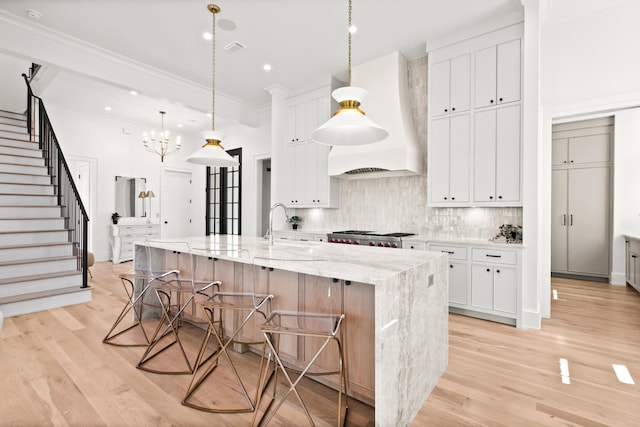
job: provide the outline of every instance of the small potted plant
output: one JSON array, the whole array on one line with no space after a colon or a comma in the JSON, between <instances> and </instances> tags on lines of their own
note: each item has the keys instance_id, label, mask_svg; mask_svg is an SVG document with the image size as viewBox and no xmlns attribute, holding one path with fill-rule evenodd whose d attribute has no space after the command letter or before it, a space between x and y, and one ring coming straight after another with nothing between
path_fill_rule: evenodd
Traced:
<instances>
[{"instance_id":1,"label":"small potted plant","mask_svg":"<svg viewBox=\"0 0 640 427\"><path fill-rule=\"evenodd\" d=\"M120 217L119 213L117 212L113 212L115 213L112 213L111 217L113 224L117 224Z\"/></svg>"},{"instance_id":2,"label":"small potted plant","mask_svg":"<svg viewBox=\"0 0 640 427\"><path fill-rule=\"evenodd\" d=\"M295 231L298 227L298 224L302 222L302 218L294 215L289 218L289 222L292 226L292 227Z\"/></svg>"}]
</instances>

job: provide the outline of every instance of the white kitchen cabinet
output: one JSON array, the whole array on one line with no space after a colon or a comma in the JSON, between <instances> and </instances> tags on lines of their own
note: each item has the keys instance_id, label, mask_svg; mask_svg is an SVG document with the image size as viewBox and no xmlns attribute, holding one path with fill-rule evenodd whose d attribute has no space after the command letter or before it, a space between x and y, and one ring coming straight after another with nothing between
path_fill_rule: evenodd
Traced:
<instances>
[{"instance_id":1,"label":"white kitchen cabinet","mask_svg":"<svg viewBox=\"0 0 640 427\"><path fill-rule=\"evenodd\" d=\"M110 237L112 250L112 263L118 263L133 260L134 244L135 242L153 239L160 239L160 224L113 224L111 227L111 233Z\"/></svg>"},{"instance_id":2,"label":"white kitchen cabinet","mask_svg":"<svg viewBox=\"0 0 640 427\"><path fill-rule=\"evenodd\" d=\"M475 107L480 108L498 105L511 102L520 101L521 97L521 40L519 38L476 51L474 57Z\"/></svg>"},{"instance_id":3,"label":"white kitchen cabinet","mask_svg":"<svg viewBox=\"0 0 640 427\"><path fill-rule=\"evenodd\" d=\"M468 111L470 106L470 54L466 54L454 58L441 61L433 65L431 69L431 106L432 110L431 115L434 117L446 114L453 114Z\"/></svg>"},{"instance_id":4,"label":"white kitchen cabinet","mask_svg":"<svg viewBox=\"0 0 640 427\"><path fill-rule=\"evenodd\" d=\"M453 117L436 119L431 122L431 138L429 156L430 205L447 206L463 205L470 201L470 119L468 113Z\"/></svg>"},{"instance_id":5,"label":"white kitchen cabinet","mask_svg":"<svg viewBox=\"0 0 640 427\"><path fill-rule=\"evenodd\" d=\"M474 248L472 257L473 261L471 267L471 306L482 310L488 313L502 316L506 315L511 316L517 313L518 278L517 273L518 253L514 251L479 248ZM487 260L491 262L478 262Z\"/></svg>"},{"instance_id":6,"label":"white kitchen cabinet","mask_svg":"<svg viewBox=\"0 0 640 427\"><path fill-rule=\"evenodd\" d=\"M331 147L313 142L310 138L310 133L327 120L331 114L330 85L307 93L287 99L286 127L287 135L284 159L285 176L284 185L285 205L293 207L339 207L339 183L338 178L328 176L328 157Z\"/></svg>"},{"instance_id":7,"label":"white kitchen cabinet","mask_svg":"<svg viewBox=\"0 0 640 427\"><path fill-rule=\"evenodd\" d=\"M468 305L469 293L469 273L467 260L468 256L469 248L462 246L434 243L427 244L427 250L437 252L447 253L448 257L449 279L449 302L450 306L464 307Z\"/></svg>"},{"instance_id":8,"label":"white kitchen cabinet","mask_svg":"<svg viewBox=\"0 0 640 427\"><path fill-rule=\"evenodd\" d=\"M611 136L609 132L596 134L562 138L554 138L552 146L552 166L575 165L587 165L599 163L606 163L610 162L611 150Z\"/></svg>"},{"instance_id":9,"label":"white kitchen cabinet","mask_svg":"<svg viewBox=\"0 0 640 427\"><path fill-rule=\"evenodd\" d=\"M520 182L521 146L521 117L520 104L507 107L480 111L475 114L474 145L474 202L492 205L505 205L512 206L521 205Z\"/></svg>"}]
</instances>

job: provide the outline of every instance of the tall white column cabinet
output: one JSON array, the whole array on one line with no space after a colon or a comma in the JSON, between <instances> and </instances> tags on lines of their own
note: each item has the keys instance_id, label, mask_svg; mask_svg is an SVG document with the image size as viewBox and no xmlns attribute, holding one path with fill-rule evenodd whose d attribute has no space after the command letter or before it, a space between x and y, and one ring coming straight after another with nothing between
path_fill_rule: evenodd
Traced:
<instances>
[{"instance_id":1,"label":"tall white column cabinet","mask_svg":"<svg viewBox=\"0 0 640 427\"><path fill-rule=\"evenodd\" d=\"M552 206L551 269L552 273L607 278L610 272L611 212L611 179L613 139L613 118L598 119L553 125L552 155Z\"/></svg>"},{"instance_id":2,"label":"tall white column cabinet","mask_svg":"<svg viewBox=\"0 0 640 427\"><path fill-rule=\"evenodd\" d=\"M521 175L522 149L522 107L522 53L521 44L523 25L517 24L429 52L429 79L428 202L432 207L457 207L484 206L491 207L522 206L522 184Z\"/></svg>"}]
</instances>

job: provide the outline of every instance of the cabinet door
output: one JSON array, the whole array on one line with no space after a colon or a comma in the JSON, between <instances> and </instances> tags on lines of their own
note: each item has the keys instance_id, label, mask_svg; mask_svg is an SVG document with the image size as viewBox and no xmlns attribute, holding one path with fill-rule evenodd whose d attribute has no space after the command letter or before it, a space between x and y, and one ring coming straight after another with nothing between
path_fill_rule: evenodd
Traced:
<instances>
[{"instance_id":1,"label":"cabinet door","mask_svg":"<svg viewBox=\"0 0 640 427\"><path fill-rule=\"evenodd\" d=\"M496 61L497 51L495 45L475 52L474 58L475 60L474 79L475 85L475 107L479 108L496 105L496 69L497 65Z\"/></svg>"},{"instance_id":2,"label":"cabinet door","mask_svg":"<svg viewBox=\"0 0 640 427\"><path fill-rule=\"evenodd\" d=\"M568 153L568 163L574 165L604 162L609 162L611 150L610 147L610 132L601 134L573 137L569 139Z\"/></svg>"},{"instance_id":3,"label":"cabinet door","mask_svg":"<svg viewBox=\"0 0 640 427\"><path fill-rule=\"evenodd\" d=\"M639 255L640 257L640 252L634 252L633 255L633 260L632 279L631 284L634 288L640 292L640 262L638 259Z\"/></svg>"},{"instance_id":4,"label":"cabinet door","mask_svg":"<svg viewBox=\"0 0 640 427\"><path fill-rule=\"evenodd\" d=\"M430 200L433 202L446 202L449 198L449 165L450 161L449 154L450 149L449 144L449 118L432 120L431 125L431 136L429 157L430 181Z\"/></svg>"},{"instance_id":5,"label":"cabinet door","mask_svg":"<svg viewBox=\"0 0 640 427\"><path fill-rule=\"evenodd\" d=\"M450 123L450 151L449 155L450 181L450 200L453 202L468 202L470 199L469 183L470 171L470 122L469 115L463 115L451 118Z\"/></svg>"},{"instance_id":6,"label":"cabinet door","mask_svg":"<svg viewBox=\"0 0 640 427\"><path fill-rule=\"evenodd\" d=\"M557 139L552 139L552 166L559 166L566 165L568 161L568 152L569 138L561 138Z\"/></svg>"},{"instance_id":7,"label":"cabinet door","mask_svg":"<svg viewBox=\"0 0 640 427\"><path fill-rule=\"evenodd\" d=\"M499 266L494 266L494 294L493 309L499 311L515 314L516 312L517 298L517 277L516 270L517 269Z\"/></svg>"},{"instance_id":8,"label":"cabinet door","mask_svg":"<svg viewBox=\"0 0 640 427\"><path fill-rule=\"evenodd\" d=\"M552 170L552 195L551 218L551 270L558 272L567 271L568 267L567 260L567 226L568 222L567 207L567 198L568 190L567 186L568 172L565 168L565 170Z\"/></svg>"},{"instance_id":9,"label":"cabinet door","mask_svg":"<svg viewBox=\"0 0 640 427\"><path fill-rule=\"evenodd\" d=\"M304 130L305 112L303 104L294 104L287 107L286 112L286 125L285 129L286 143L294 143L304 141Z\"/></svg>"},{"instance_id":10,"label":"cabinet door","mask_svg":"<svg viewBox=\"0 0 640 427\"><path fill-rule=\"evenodd\" d=\"M479 202L493 202L495 198L496 166L496 109L491 109L475 113L474 174L474 201Z\"/></svg>"},{"instance_id":11,"label":"cabinet door","mask_svg":"<svg viewBox=\"0 0 640 427\"><path fill-rule=\"evenodd\" d=\"M593 274L605 276L609 274L609 207L611 203L609 195L609 167L571 169L568 174L568 212L569 216L568 241L568 267L569 271L587 274Z\"/></svg>"},{"instance_id":12,"label":"cabinet door","mask_svg":"<svg viewBox=\"0 0 640 427\"><path fill-rule=\"evenodd\" d=\"M496 198L495 200L499 202L513 202L520 201L520 167L521 131L520 127L521 117L519 104L504 108L497 109L496 125L497 127L496 134L496 182L495 186Z\"/></svg>"},{"instance_id":13,"label":"cabinet door","mask_svg":"<svg viewBox=\"0 0 640 427\"><path fill-rule=\"evenodd\" d=\"M284 166L286 179L285 186L285 192L286 196L285 201L287 205L300 205L304 203L304 199L305 181L300 178L304 176L305 158L305 144L299 143L287 144L285 151L285 156L286 162Z\"/></svg>"},{"instance_id":14,"label":"cabinet door","mask_svg":"<svg viewBox=\"0 0 640 427\"><path fill-rule=\"evenodd\" d=\"M434 117L449 113L450 95L450 60L445 60L432 65L431 70L431 116Z\"/></svg>"},{"instance_id":15,"label":"cabinet door","mask_svg":"<svg viewBox=\"0 0 640 427\"><path fill-rule=\"evenodd\" d=\"M493 283L494 277L493 267L489 265L476 264L472 264L471 269L471 305L475 307L487 309L493 309L494 293L494 287Z\"/></svg>"},{"instance_id":16,"label":"cabinet door","mask_svg":"<svg viewBox=\"0 0 640 427\"><path fill-rule=\"evenodd\" d=\"M468 265L465 263L453 262L449 262L449 303L464 305L468 305L468 285L469 281L468 276Z\"/></svg>"},{"instance_id":17,"label":"cabinet door","mask_svg":"<svg viewBox=\"0 0 640 427\"><path fill-rule=\"evenodd\" d=\"M496 82L497 90L496 95L498 104L517 101L520 101L521 85L521 54L520 39L516 39L497 46L497 71Z\"/></svg>"},{"instance_id":18,"label":"cabinet door","mask_svg":"<svg viewBox=\"0 0 640 427\"><path fill-rule=\"evenodd\" d=\"M469 110L470 99L470 55L462 55L451 60L450 69L450 101L449 105L451 113L464 112Z\"/></svg>"}]
</instances>

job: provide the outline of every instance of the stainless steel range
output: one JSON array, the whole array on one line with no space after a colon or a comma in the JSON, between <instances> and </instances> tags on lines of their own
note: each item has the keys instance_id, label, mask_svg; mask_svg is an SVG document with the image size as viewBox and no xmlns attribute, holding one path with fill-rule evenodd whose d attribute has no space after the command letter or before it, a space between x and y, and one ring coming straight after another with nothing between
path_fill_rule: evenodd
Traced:
<instances>
[{"instance_id":1,"label":"stainless steel range","mask_svg":"<svg viewBox=\"0 0 640 427\"><path fill-rule=\"evenodd\" d=\"M414 233L387 233L371 231L353 230L346 230L344 231L339 231L328 234L328 242L333 243L375 246L379 247L402 248L401 240L403 237L407 237L415 235Z\"/></svg>"}]
</instances>

